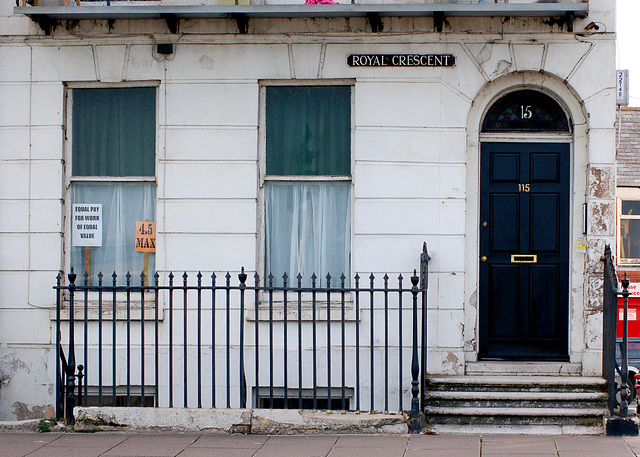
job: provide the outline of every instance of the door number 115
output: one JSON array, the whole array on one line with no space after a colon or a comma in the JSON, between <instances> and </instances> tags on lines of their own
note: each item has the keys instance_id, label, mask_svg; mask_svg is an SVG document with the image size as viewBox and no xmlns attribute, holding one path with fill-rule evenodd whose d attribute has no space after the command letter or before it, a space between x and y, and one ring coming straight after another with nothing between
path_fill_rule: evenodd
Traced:
<instances>
[{"instance_id":1,"label":"door number 115","mask_svg":"<svg viewBox=\"0 0 640 457\"><path fill-rule=\"evenodd\" d=\"M518 191L521 192L530 192L530 184L528 183L519 183L518 186Z\"/></svg>"}]
</instances>

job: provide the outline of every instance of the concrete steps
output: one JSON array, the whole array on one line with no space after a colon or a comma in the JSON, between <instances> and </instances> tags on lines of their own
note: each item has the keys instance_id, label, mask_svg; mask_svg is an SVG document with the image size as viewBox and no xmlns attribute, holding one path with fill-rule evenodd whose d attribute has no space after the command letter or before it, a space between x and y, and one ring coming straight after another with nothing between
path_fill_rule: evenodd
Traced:
<instances>
[{"instance_id":1,"label":"concrete steps","mask_svg":"<svg viewBox=\"0 0 640 457\"><path fill-rule=\"evenodd\" d=\"M598 377L560 376L534 376L529 374L517 376L474 375L470 376L432 376L428 378L427 391L425 399L425 413L428 426L435 428L445 426L454 427L465 426L535 427L556 430L569 427L583 429L587 427L596 427L595 434L602 426L604 417L607 413L607 395L605 391L606 385L604 379Z\"/></svg>"},{"instance_id":2,"label":"concrete steps","mask_svg":"<svg viewBox=\"0 0 640 457\"><path fill-rule=\"evenodd\" d=\"M427 395L430 405L437 407L489 408L493 407L510 408L573 408L579 401L584 407L600 408L607 399L607 394L603 392L541 392L519 391L502 391L498 392L484 391L463 391L459 392L449 391L432 392Z\"/></svg>"}]
</instances>

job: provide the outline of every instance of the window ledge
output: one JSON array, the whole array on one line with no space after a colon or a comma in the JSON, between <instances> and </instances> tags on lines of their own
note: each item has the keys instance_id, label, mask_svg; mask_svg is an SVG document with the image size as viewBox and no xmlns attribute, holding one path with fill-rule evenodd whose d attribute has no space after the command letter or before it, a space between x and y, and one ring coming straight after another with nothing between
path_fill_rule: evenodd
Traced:
<instances>
[{"instance_id":1,"label":"window ledge","mask_svg":"<svg viewBox=\"0 0 640 457\"><path fill-rule=\"evenodd\" d=\"M309 304L305 303L300 311L301 318L299 318L297 304L292 303L288 305L287 314L287 320L290 325L294 326L299 321L306 322L310 322L314 320L313 310ZM272 319L270 318L270 312L268 308L268 304L262 303L258 312L258 321L263 322L269 322L271 319L275 322L284 322L284 310L282 304L274 305ZM327 322L327 315L326 302L322 304L318 303L316 310L315 317L316 322ZM357 318L353 303L345 303L345 322L355 322ZM338 322L342 321L342 310L340 306L331 306L331 322ZM255 313L255 309L250 309L245 314L246 321L255 322L256 318Z\"/></svg>"},{"instance_id":2,"label":"window ledge","mask_svg":"<svg viewBox=\"0 0 640 457\"><path fill-rule=\"evenodd\" d=\"M99 309L97 302L92 301L88 304L87 311L87 321L98 321L100 317ZM142 314L139 303L132 303L129 317L130 321L141 321ZM103 303L102 312L102 318L103 322L113 321L113 309L112 305ZM85 316L83 303L76 303L74 307L74 320L79 322L84 320ZM126 306L122 304L118 304L116 308L116 321L127 321L127 311ZM151 322L155 321L155 308L145 306L144 315L144 321ZM70 321L70 312L67 302L64 307L60 310L60 317L61 321ZM159 321L164 321L164 308L160 307L158 311L158 317ZM55 308L50 311L50 318L53 322L57 318Z\"/></svg>"}]
</instances>

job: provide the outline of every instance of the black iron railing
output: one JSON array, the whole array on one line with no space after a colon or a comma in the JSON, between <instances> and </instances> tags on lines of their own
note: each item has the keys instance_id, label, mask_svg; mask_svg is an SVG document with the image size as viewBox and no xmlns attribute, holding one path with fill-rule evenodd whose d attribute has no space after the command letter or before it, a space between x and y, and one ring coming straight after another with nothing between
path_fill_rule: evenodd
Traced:
<instances>
[{"instance_id":1,"label":"black iron railing","mask_svg":"<svg viewBox=\"0 0 640 457\"><path fill-rule=\"evenodd\" d=\"M628 359L628 298L630 294L628 289L629 281L626 277L621 281L622 289L618 289L618 281L610 246L606 245L603 259L604 263L603 298L603 375L607 381L609 400L609 410L611 415L618 415L623 418L628 416L628 405L632 395L633 382L629 380ZM623 317L622 321L623 333L621 341L617 341L618 309L618 297L623 297ZM616 356L616 345L620 348L620 360ZM620 382L616 382L616 374L620 377Z\"/></svg>"},{"instance_id":2,"label":"black iron railing","mask_svg":"<svg viewBox=\"0 0 640 457\"><path fill-rule=\"evenodd\" d=\"M386 275L377 280L373 273L365 281L356 273L349 288L344 275L336 282L328 274L320 287L318 277L311 276L311 287L304 287L301 274L292 280L284 274L282 285L276 286L270 274L264 284L256 272L251 283L243 268L233 283L229 272L221 282L215 272L206 278L198 272L194 284L185 271L180 282L171 272L163 283L159 274L152 277L126 275L124 284L119 283L115 272L107 281L101 273L91 279L86 273L80 281L72 270L65 285L61 273L57 279L57 352L58 356L57 415L72 421L77 380L79 394L77 404L180 407L246 407L330 409L365 411L403 411L410 404L413 431L419 431L426 372L426 317L429 257L425 243L420 260L420 272L414 270L408 285L401 274L395 283Z\"/></svg>"}]
</instances>

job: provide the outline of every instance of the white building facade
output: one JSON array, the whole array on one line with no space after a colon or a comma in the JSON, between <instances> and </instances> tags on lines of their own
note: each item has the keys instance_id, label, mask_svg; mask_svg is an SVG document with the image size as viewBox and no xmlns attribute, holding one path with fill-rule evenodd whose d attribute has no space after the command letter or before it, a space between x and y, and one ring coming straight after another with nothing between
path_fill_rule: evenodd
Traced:
<instances>
[{"instance_id":1,"label":"white building facade","mask_svg":"<svg viewBox=\"0 0 640 457\"><path fill-rule=\"evenodd\" d=\"M428 2L423 4L275 5L178 5L159 2L22 6L0 2L0 420L52 416L55 391L55 276L60 272L137 272L229 272L309 274L355 277L409 275L418 267L423 241L429 248L428 373L465 375L485 359L565 363L572 375L599 376L602 363L601 253L615 238L615 4L608 0L543 4L525 1L500 3ZM136 222L155 222L155 250L134 249ZM242 7L242 16L223 18Z\"/></svg>"}]
</instances>

